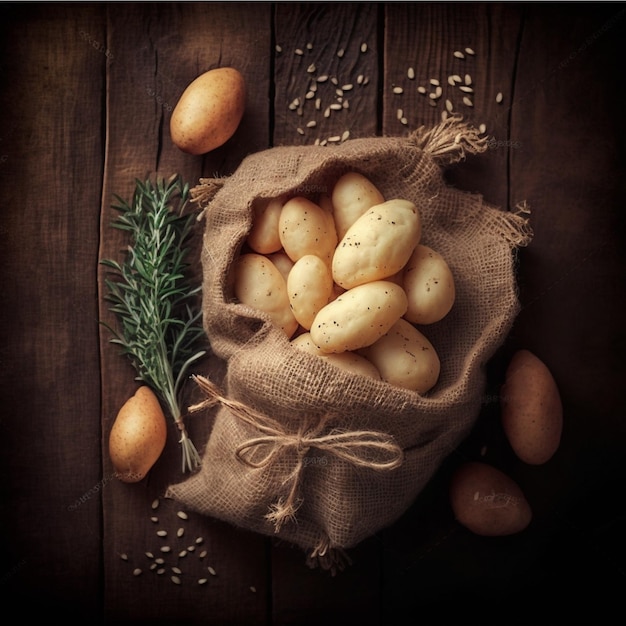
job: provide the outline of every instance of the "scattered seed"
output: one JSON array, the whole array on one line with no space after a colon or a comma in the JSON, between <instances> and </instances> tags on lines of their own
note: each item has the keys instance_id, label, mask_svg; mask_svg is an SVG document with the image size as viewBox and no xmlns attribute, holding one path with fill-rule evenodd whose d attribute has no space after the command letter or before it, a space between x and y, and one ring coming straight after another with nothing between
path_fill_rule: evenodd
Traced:
<instances>
[{"instance_id":1,"label":"scattered seed","mask_svg":"<svg viewBox=\"0 0 626 626\"><path fill-rule=\"evenodd\" d=\"M154 562L150 565L150 569L151 571L156 569L158 566L156 562Z\"/></svg>"},{"instance_id":2,"label":"scattered seed","mask_svg":"<svg viewBox=\"0 0 626 626\"><path fill-rule=\"evenodd\" d=\"M188 545L187 552L191 552L195 551L195 546L193 545L189 546Z\"/></svg>"},{"instance_id":3,"label":"scattered seed","mask_svg":"<svg viewBox=\"0 0 626 626\"><path fill-rule=\"evenodd\" d=\"M295 54L299 56L302 56L304 54L302 50L298 48L298 49L295 50Z\"/></svg>"},{"instance_id":4,"label":"scattered seed","mask_svg":"<svg viewBox=\"0 0 626 626\"><path fill-rule=\"evenodd\" d=\"M350 131L349 130L345 130L342 134L341 139L342 142L347 140L348 139L350 135Z\"/></svg>"},{"instance_id":5,"label":"scattered seed","mask_svg":"<svg viewBox=\"0 0 626 626\"><path fill-rule=\"evenodd\" d=\"M203 585L207 583L208 581L208 579L206 578L201 578L198 580L198 584L201 585Z\"/></svg>"},{"instance_id":6,"label":"scattered seed","mask_svg":"<svg viewBox=\"0 0 626 626\"><path fill-rule=\"evenodd\" d=\"M362 53L368 52L367 51L368 47L367 43L362 43L360 49Z\"/></svg>"},{"instance_id":7,"label":"scattered seed","mask_svg":"<svg viewBox=\"0 0 626 626\"><path fill-rule=\"evenodd\" d=\"M171 576L171 581L175 584L181 584L181 580L178 576L174 575L175 576Z\"/></svg>"},{"instance_id":8,"label":"scattered seed","mask_svg":"<svg viewBox=\"0 0 626 626\"><path fill-rule=\"evenodd\" d=\"M439 98L439 95L435 92L431 92L430 94L429 92L429 97L431 100L435 100Z\"/></svg>"},{"instance_id":9,"label":"scattered seed","mask_svg":"<svg viewBox=\"0 0 626 626\"><path fill-rule=\"evenodd\" d=\"M184 558L187 554L187 550L182 550L178 555L179 557Z\"/></svg>"},{"instance_id":10,"label":"scattered seed","mask_svg":"<svg viewBox=\"0 0 626 626\"><path fill-rule=\"evenodd\" d=\"M502 92L498 92L498 93L496 96L496 101L497 103L501 103L503 99L503 95Z\"/></svg>"},{"instance_id":11,"label":"scattered seed","mask_svg":"<svg viewBox=\"0 0 626 626\"><path fill-rule=\"evenodd\" d=\"M434 79L434 78L429 80L429 83L434 86L438 86L440 85L440 81L438 79Z\"/></svg>"},{"instance_id":12,"label":"scattered seed","mask_svg":"<svg viewBox=\"0 0 626 626\"><path fill-rule=\"evenodd\" d=\"M337 88L335 91L336 96L338 96L340 100L341 98L344 94L342 89L341 88Z\"/></svg>"},{"instance_id":13,"label":"scattered seed","mask_svg":"<svg viewBox=\"0 0 626 626\"><path fill-rule=\"evenodd\" d=\"M402 94L403 92L403 88L401 87L394 87L393 89L393 93L396 94Z\"/></svg>"},{"instance_id":14,"label":"scattered seed","mask_svg":"<svg viewBox=\"0 0 626 626\"><path fill-rule=\"evenodd\" d=\"M441 86L437 86L435 92L437 98L441 97L442 93L442 88Z\"/></svg>"},{"instance_id":15,"label":"scattered seed","mask_svg":"<svg viewBox=\"0 0 626 626\"><path fill-rule=\"evenodd\" d=\"M426 88L422 86L418 86L417 91L422 94L426 94Z\"/></svg>"},{"instance_id":16,"label":"scattered seed","mask_svg":"<svg viewBox=\"0 0 626 626\"><path fill-rule=\"evenodd\" d=\"M160 558L155 559L155 563L160 565L164 564L164 559L159 557Z\"/></svg>"},{"instance_id":17,"label":"scattered seed","mask_svg":"<svg viewBox=\"0 0 626 626\"><path fill-rule=\"evenodd\" d=\"M402 117L401 119L400 117L400 121L403 125L407 125L408 123L408 119L406 117Z\"/></svg>"},{"instance_id":18,"label":"scattered seed","mask_svg":"<svg viewBox=\"0 0 626 626\"><path fill-rule=\"evenodd\" d=\"M335 143L340 141L341 139L342 138L338 135L334 135L336 136L329 137L327 141Z\"/></svg>"},{"instance_id":19,"label":"scattered seed","mask_svg":"<svg viewBox=\"0 0 626 626\"><path fill-rule=\"evenodd\" d=\"M208 566L207 569L212 576L216 576L216 572L214 568L212 566Z\"/></svg>"},{"instance_id":20,"label":"scattered seed","mask_svg":"<svg viewBox=\"0 0 626 626\"><path fill-rule=\"evenodd\" d=\"M334 76L330 78L332 85L333 83L336 87L338 84L338 79Z\"/></svg>"},{"instance_id":21,"label":"scattered seed","mask_svg":"<svg viewBox=\"0 0 626 626\"><path fill-rule=\"evenodd\" d=\"M306 100L310 100L314 98L315 96L315 92L314 90L310 90L306 93L305 98Z\"/></svg>"},{"instance_id":22,"label":"scattered seed","mask_svg":"<svg viewBox=\"0 0 626 626\"><path fill-rule=\"evenodd\" d=\"M353 89L353 84L351 83L349 83L344 85L340 88L344 91L349 91Z\"/></svg>"},{"instance_id":23,"label":"scattered seed","mask_svg":"<svg viewBox=\"0 0 626 626\"><path fill-rule=\"evenodd\" d=\"M330 116L330 107L327 107L324 112L324 117L327 118Z\"/></svg>"},{"instance_id":24,"label":"scattered seed","mask_svg":"<svg viewBox=\"0 0 626 626\"><path fill-rule=\"evenodd\" d=\"M363 74L359 74L357 78L357 84L361 85L363 82L363 78L364 80Z\"/></svg>"},{"instance_id":25,"label":"scattered seed","mask_svg":"<svg viewBox=\"0 0 626 626\"><path fill-rule=\"evenodd\" d=\"M160 530L155 534L160 537L166 537L168 533L164 530Z\"/></svg>"},{"instance_id":26,"label":"scattered seed","mask_svg":"<svg viewBox=\"0 0 626 626\"><path fill-rule=\"evenodd\" d=\"M448 111L445 110L441 112L441 119L442 121L446 121L448 118Z\"/></svg>"},{"instance_id":27,"label":"scattered seed","mask_svg":"<svg viewBox=\"0 0 626 626\"><path fill-rule=\"evenodd\" d=\"M282 48L281 46L277 44L275 47L276 52L280 53L281 51L282 53Z\"/></svg>"},{"instance_id":28,"label":"scattered seed","mask_svg":"<svg viewBox=\"0 0 626 626\"><path fill-rule=\"evenodd\" d=\"M325 146L327 145L327 141L328 140L324 139L319 142L320 147L321 146Z\"/></svg>"},{"instance_id":29,"label":"scattered seed","mask_svg":"<svg viewBox=\"0 0 626 626\"><path fill-rule=\"evenodd\" d=\"M415 72L413 67L409 67L407 71L407 77L412 80L415 78Z\"/></svg>"},{"instance_id":30,"label":"scattered seed","mask_svg":"<svg viewBox=\"0 0 626 626\"><path fill-rule=\"evenodd\" d=\"M161 568L157 569L156 573L159 575L160 575L164 574L165 570L164 568Z\"/></svg>"},{"instance_id":31,"label":"scattered seed","mask_svg":"<svg viewBox=\"0 0 626 626\"><path fill-rule=\"evenodd\" d=\"M467 85L471 85L472 81L472 79L470 75L469 74L465 74L464 79L465 84Z\"/></svg>"},{"instance_id":32,"label":"scattered seed","mask_svg":"<svg viewBox=\"0 0 626 626\"><path fill-rule=\"evenodd\" d=\"M309 42L310 43L307 43L306 47L308 50L312 50L313 48L313 44Z\"/></svg>"},{"instance_id":33,"label":"scattered seed","mask_svg":"<svg viewBox=\"0 0 626 626\"><path fill-rule=\"evenodd\" d=\"M312 121L307 122L306 127L308 128L312 128L316 127L316 121L314 120L310 120Z\"/></svg>"},{"instance_id":34,"label":"scattered seed","mask_svg":"<svg viewBox=\"0 0 626 626\"><path fill-rule=\"evenodd\" d=\"M133 571L133 575L136 576L138 576L142 574L142 570L139 568L135 568Z\"/></svg>"},{"instance_id":35,"label":"scattered seed","mask_svg":"<svg viewBox=\"0 0 626 626\"><path fill-rule=\"evenodd\" d=\"M183 511L179 511L178 510L177 515L180 519L187 520L188 518L188 514Z\"/></svg>"},{"instance_id":36,"label":"scattered seed","mask_svg":"<svg viewBox=\"0 0 626 626\"><path fill-rule=\"evenodd\" d=\"M475 55L475 51L471 48L466 46L465 51L467 54L472 56Z\"/></svg>"},{"instance_id":37,"label":"scattered seed","mask_svg":"<svg viewBox=\"0 0 626 626\"><path fill-rule=\"evenodd\" d=\"M202 559L206 557L208 551L204 550L203 551L199 553L199 558Z\"/></svg>"},{"instance_id":38,"label":"scattered seed","mask_svg":"<svg viewBox=\"0 0 626 626\"><path fill-rule=\"evenodd\" d=\"M455 51L453 56L459 59L464 59L465 57L465 55L460 51Z\"/></svg>"},{"instance_id":39,"label":"scattered seed","mask_svg":"<svg viewBox=\"0 0 626 626\"><path fill-rule=\"evenodd\" d=\"M296 111L297 115L301 117L303 116L303 108L300 106L299 106Z\"/></svg>"},{"instance_id":40,"label":"scattered seed","mask_svg":"<svg viewBox=\"0 0 626 626\"><path fill-rule=\"evenodd\" d=\"M169 553L171 550L172 549L168 546L162 546L160 549L161 552L165 553Z\"/></svg>"},{"instance_id":41,"label":"scattered seed","mask_svg":"<svg viewBox=\"0 0 626 626\"><path fill-rule=\"evenodd\" d=\"M159 504L159 499L154 499L151 505L151 507L154 511L155 510L158 508Z\"/></svg>"},{"instance_id":42,"label":"scattered seed","mask_svg":"<svg viewBox=\"0 0 626 626\"><path fill-rule=\"evenodd\" d=\"M398 108L397 111L397 119L400 120L403 116L403 110L400 108Z\"/></svg>"},{"instance_id":43,"label":"scattered seed","mask_svg":"<svg viewBox=\"0 0 626 626\"><path fill-rule=\"evenodd\" d=\"M349 107L349 102L347 99L342 102L342 108L344 109L348 109Z\"/></svg>"},{"instance_id":44,"label":"scattered seed","mask_svg":"<svg viewBox=\"0 0 626 626\"><path fill-rule=\"evenodd\" d=\"M453 106L452 102L448 99L446 99L445 103L446 109L448 112L452 112L453 110Z\"/></svg>"},{"instance_id":45,"label":"scattered seed","mask_svg":"<svg viewBox=\"0 0 626 626\"><path fill-rule=\"evenodd\" d=\"M479 132L480 134L484 134L486 131L486 125L483 123L482 122L479 126Z\"/></svg>"},{"instance_id":46,"label":"scattered seed","mask_svg":"<svg viewBox=\"0 0 626 626\"><path fill-rule=\"evenodd\" d=\"M184 532L184 527L183 529L182 527L177 530L177 537L179 537L179 538L183 536L185 531Z\"/></svg>"},{"instance_id":47,"label":"scattered seed","mask_svg":"<svg viewBox=\"0 0 626 626\"><path fill-rule=\"evenodd\" d=\"M149 519L154 523L158 523L158 517L154 516L153 516Z\"/></svg>"},{"instance_id":48,"label":"scattered seed","mask_svg":"<svg viewBox=\"0 0 626 626\"><path fill-rule=\"evenodd\" d=\"M464 98L463 96L463 102L466 106L471 107L473 106L473 102L472 101L469 97L465 96Z\"/></svg>"},{"instance_id":49,"label":"scattered seed","mask_svg":"<svg viewBox=\"0 0 626 626\"><path fill-rule=\"evenodd\" d=\"M343 48L342 48L337 51L337 55L340 59L341 58L343 57L345 52Z\"/></svg>"},{"instance_id":50,"label":"scattered seed","mask_svg":"<svg viewBox=\"0 0 626 626\"><path fill-rule=\"evenodd\" d=\"M121 559L125 561L128 561L128 555L124 553L123 552L120 556Z\"/></svg>"},{"instance_id":51,"label":"scattered seed","mask_svg":"<svg viewBox=\"0 0 626 626\"><path fill-rule=\"evenodd\" d=\"M327 81L328 79L328 75L324 75L318 76L317 79L316 79L318 83L322 83Z\"/></svg>"},{"instance_id":52,"label":"scattered seed","mask_svg":"<svg viewBox=\"0 0 626 626\"><path fill-rule=\"evenodd\" d=\"M250 586L250 590L252 593L256 593L256 587L252 586Z\"/></svg>"},{"instance_id":53,"label":"scattered seed","mask_svg":"<svg viewBox=\"0 0 626 626\"><path fill-rule=\"evenodd\" d=\"M315 102L315 108L316 110L320 110L321 108L321 99L319 98L317 98Z\"/></svg>"},{"instance_id":54,"label":"scattered seed","mask_svg":"<svg viewBox=\"0 0 626 626\"><path fill-rule=\"evenodd\" d=\"M462 81L460 75L456 74L451 76L453 77L452 78L455 82L456 83L461 83Z\"/></svg>"},{"instance_id":55,"label":"scattered seed","mask_svg":"<svg viewBox=\"0 0 626 626\"><path fill-rule=\"evenodd\" d=\"M459 90L465 93L472 93L474 92L473 88L465 85L463 85L459 87Z\"/></svg>"},{"instance_id":56,"label":"scattered seed","mask_svg":"<svg viewBox=\"0 0 626 626\"><path fill-rule=\"evenodd\" d=\"M149 551L148 551L144 553L147 558L153 559L154 557L153 553Z\"/></svg>"},{"instance_id":57,"label":"scattered seed","mask_svg":"<svg viewBox=\"0 0 626 626\"><path fill-rule=\"evenodd\" d=\"M332 110L340 110L342 109L342 105L338 103L334 103L329 106L329 108Z\"/></svg>"},{"instance_id":58,"label":"scattered seed","mask_svg":"<svg viewBox=\"0 0 626 626\"><path fill-rule=\"evenodd\" d=\"M182 571L177 567L172 567L171 570L174 574L182 574Z\"/></svg>"},{"instance_id":59,"label":"scattered seed","mask_svg":"<svg viewBox=\"0 0 626 626\"><path fill-rule=\"evenodd\" d=\"M369 77L365 77L362 83L364 86L368 84L369 82Z\"/></svg>"},{"instance_id":60,"label":"scattered seed","mask_svg":"<svg viewBox=\"0 0 626 626\"><path fill-rule=\"evenodd\" d=\"M455 87L456 83L453 76L449 76L447 80L448 84Z\"/></svg>"},{"instance_id":61,"label":"scattered seed","mask_svg":"<svg viewBox=\"0 0 626 626\"><path fill-rule=\"evenodd\" d=\"M307 67L307 72L309 73L313 73L316 71L316 67L315 64L310 64L308 68Z\"/></svg>"}]
</instances>

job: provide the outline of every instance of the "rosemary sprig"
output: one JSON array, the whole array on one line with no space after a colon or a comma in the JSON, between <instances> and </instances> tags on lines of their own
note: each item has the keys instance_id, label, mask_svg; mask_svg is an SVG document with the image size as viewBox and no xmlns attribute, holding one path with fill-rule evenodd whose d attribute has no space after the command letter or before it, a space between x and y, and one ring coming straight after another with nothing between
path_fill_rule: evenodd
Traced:
<instances>
[{"instance_id":1,"label":"rosemary sprig","mask_svg":"<svg viewBox=\"0 0 626 626\"><path fill-rule=\"evenodd\" d=\"M117 204L112 206L120 213L111 226L128 232L131 241L123 264L111 259L101 260L101 264L111 269L118 280L104 280L108 292L105 297L120 323L120 332L105 324L112 334L111 342L119 345L130 359L137 373L136 379L142 381L153 389L167 407L181 434L182 456L182 471L192 471L200 465L200 457L184 426L181 405L181 395L184 379L191 365L207 353L200 347L205 337L201 322L202 313L195 303L195 298L202 286L194 286L187 275L186 246L194 220L194 214L182 215L189 198L189 187L176 175L166 181L158 180L154 184L148 180L144 182L137 180L131 205L116 195Z\"/></svg>"}]
</instances>

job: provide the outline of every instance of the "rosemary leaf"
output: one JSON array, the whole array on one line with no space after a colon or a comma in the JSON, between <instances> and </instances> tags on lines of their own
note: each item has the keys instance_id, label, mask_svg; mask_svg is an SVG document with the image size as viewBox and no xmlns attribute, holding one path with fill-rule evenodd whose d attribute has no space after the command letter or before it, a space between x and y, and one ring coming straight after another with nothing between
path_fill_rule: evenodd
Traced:
<instances>
[{"instance_id":1,"label":"rosemary leaf","mask_svg":"<svg viewBox=\"0 0 626 626\"><path fill-rule=\"evenodd\" d=\"M105 279L106 298L119 323L119 331L104 323L112 336L110 342L119 346L135 368L138 380L150 386L167 407L180 432L183 472L195 470L200 463L200 457L184 426L181 405L182 387L189 368L207 353L208 344L201 321L202 315L195 299L201 288L188 277L187 244L195 219L194 214L182 215L189 198L189 188L177 175L165 181L160 179L155 182L136 180L135 191L130 205L116 194L116 204L111 207L120 213L111 226L128 233L130 240L124 262L104 258L101 262L117 279Z\"/></svg>"}]
</instances>

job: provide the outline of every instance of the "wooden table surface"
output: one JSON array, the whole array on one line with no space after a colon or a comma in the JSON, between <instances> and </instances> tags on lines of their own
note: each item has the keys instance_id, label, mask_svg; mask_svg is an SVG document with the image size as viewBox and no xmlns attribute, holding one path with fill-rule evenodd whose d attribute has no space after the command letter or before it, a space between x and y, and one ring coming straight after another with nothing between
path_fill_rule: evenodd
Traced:
<instances>
[{"instance_id":1,"label":"wooden table surface","mask_svg":"<svg viewBox=\"0 0 626 626\"><path fill-rule=\"evenodd\" d=\"M623 4L562 4L190 3L3 4L0 8L0 246L2 407L0 424L2 556L0 592L23 619L38 612L76 624L362 624L524 624L606 624L626 584L624 479L626 475L625 329L625 88L623 64L626 9ZM187 556L188 578L179 586L149 570L145 552L160 549L150 503L157 497L161 524L177 529L176 503L161 498L166 485L179 477L179 449L172 431L165 452L146 481L128 486L114 478L107 452L108 434L117 411L136 386L130 364L115 350L99 321L107 318L99 259L119 255L123 236L111 229L113 193L129 199L135 180L178 173L194 185L201 176L228 176L248 154L276 145L308 144L350 131L350 138L401 134L440 121L445 96L434 105L416 90L434 77L444 84L451 73L471 76L475 91L472 109L455 100L455 108L492 137L489 151L457 165L449 173L450 184L483 194L487 201L508 210L524 199L530 204L534 240L518 256L521 311L505 345L489 365L490 391L476 428L400 520L352 549L352 566L335 577L306 568L301 550L191 513L179 546L202 538L207 557ZM507 357L520 346L532 350L551 368L562 394L565 426L560 450L545 466L530 467L515 459L498 424L497 391ZM238 131L227 144L202 158L183 154L170 142L169 115L186 85L200 73L219 66L234 66L244 74L248 88L247 110ZM446 496L449 471L462 460L477 457L486 445L486 460L507 471L522 487L535 513L531 525L519 535L495 539L475 536L455 522ZM327 117L310 106L300 116L287 105L307 92L311 63L342 85L352 83L348 107ZM200 449L205 445L209 425L193 420L188 426ZM210 566L215 572L204 587L190 581ZM452 52L468 47L476 53L457 60ZM334 85L319 94L330 103Z\"/></svg>"}]
</instances>

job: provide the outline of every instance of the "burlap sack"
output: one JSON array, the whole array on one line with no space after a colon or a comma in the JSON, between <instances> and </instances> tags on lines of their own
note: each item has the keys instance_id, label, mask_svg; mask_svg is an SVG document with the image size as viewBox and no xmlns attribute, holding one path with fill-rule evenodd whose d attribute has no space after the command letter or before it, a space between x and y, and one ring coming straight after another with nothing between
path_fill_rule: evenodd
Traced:
<instances>
[{"instance_id":1,"label":"burlap sack","mask_svg":"<svg viewBox=\"0 0 626 626\"><path fill-rule=\"evenodd\" d=\"M202 181L193 194L204 209L203 217L205 230L202 256L204 325L215 355L226 362L226 374L220 385L199 376L196 380L208 397L203 410L218 406L200 472L169 488L166 494L193 510L269 536L277 536L306 550L312 564L335 568L342 553L396 520L411 504L446 457L465 438L478 416L485 387L485 365L504 340L518 311L513 251L529 242L531 234L524 212L512 213L487 205L480 196L446 186L441 172L445 166L487 147L476 131L458 120L449 120L431 129L420 128L407 138L371 138L351 140L336 146L277 147L247 157L229 179ZM329 193L335 180L346 171L357 171L368 177L387 199L402 198L412 201L420 210L423 227L422 242L443 254L455 276L456 302L452 312L441 322L421 328L437 350L442 364L438 385L425 396L345 371L291 346L286 336L259 312L234 301L231 268L250 230L254 198L292 194L316 198L317 193Z\"/></svg>"}]
</instances>

